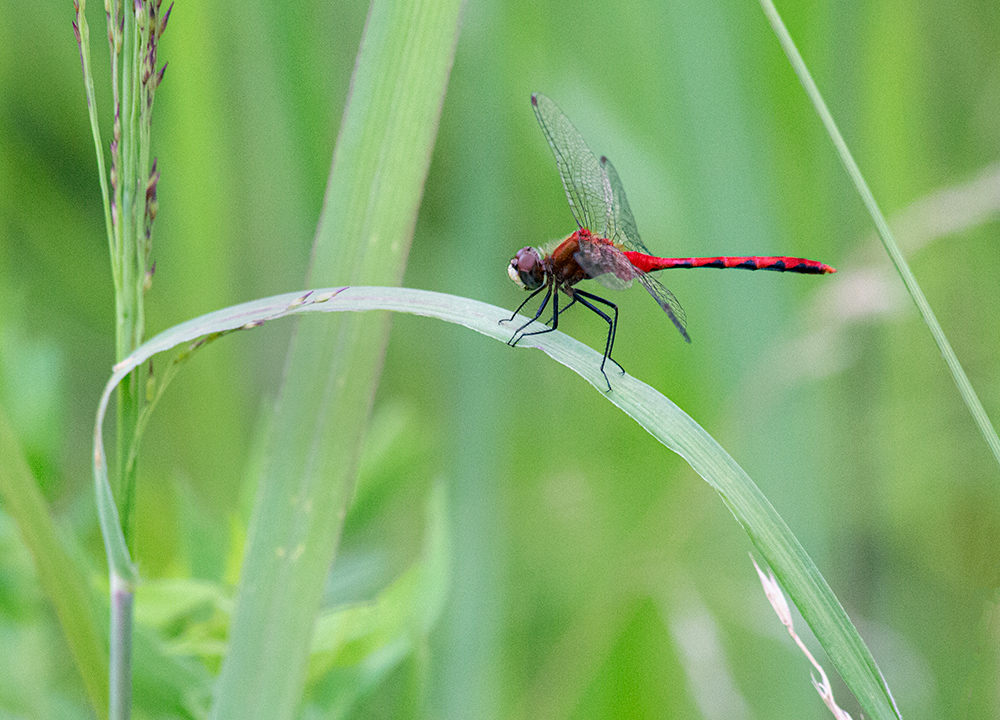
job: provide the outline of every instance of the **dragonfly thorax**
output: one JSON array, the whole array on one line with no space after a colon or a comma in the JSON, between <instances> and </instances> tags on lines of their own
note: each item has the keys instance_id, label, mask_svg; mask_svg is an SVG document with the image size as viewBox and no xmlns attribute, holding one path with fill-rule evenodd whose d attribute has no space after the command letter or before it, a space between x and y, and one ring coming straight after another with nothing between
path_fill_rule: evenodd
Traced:
<instances>
[{"instance_id":1,"label":"dragonfly thorax","mask_svg":"<svg viewBox=\"0 0 1000 720\"><path fill-rule=\"evenodd\" d=\"M545 281L546 271L544 263L540 254L534 247L524 247L517 252L516 256L512 259L508 268L508 275L517 285L526 290L534 290L542 286Z\"/></svg>"}]
</instances>

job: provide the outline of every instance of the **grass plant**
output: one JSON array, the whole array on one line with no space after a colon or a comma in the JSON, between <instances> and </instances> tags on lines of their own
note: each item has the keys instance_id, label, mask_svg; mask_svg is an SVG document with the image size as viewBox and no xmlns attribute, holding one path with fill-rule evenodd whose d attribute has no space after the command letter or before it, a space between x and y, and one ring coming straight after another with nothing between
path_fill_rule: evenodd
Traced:
<instances>
[{"instance_id":1,"label":"grass plant","mask_svg":"<svg viewBox=\"0 0 1000 720\"><path fill-rule=\"evenodd\" d=\"M811 74L772 2L682 8L653 3L483 8L456 0L374 0L369 4L215 7L145 1L107 5L108 47L92 41L84 0L73 15L80 62L51 52L38 28L63 23L59 47L69 44L67 19L42 4L7 13L21 31L0 36L1 91L0 202L0 557L0 675L20 680L0 689L0 716L51 717L303 718L824 716L788 636L777 636L744 551L765 562L759 577L783 624L822 675L813 681L830 711L881 719L997 714L995 649L998 438L986 414L1000 396L992 323L1000 309L990 257L1000 205L995 180L997 94L972 71L987 65L1000 30L988 11L975 20L913 7L889 36L882 4L828 11L789 3L785 17L810 60ZM668 278L689 313L692 347L667 346L664 318L624 297L616 354L630 373L600 375L599 330L568 313L558 330L507 349L509 309L520 299L503 272L512 251L572 229L555 171L527 104L534 89L554 97L621 172L647 244L659 250L668 235L678 255L780 253L822 258L839 268L829 292L780 278ZM865 209L935 345L889 296L891 278L864 249ZM81 64L90 134L66 132L55 119L82 116L79 94L54 92L39 110L37 87L78 88ZM920 246L900 249L889 226L920 213ZM947 61L920 69L907 47ZM765 17L807 93L795 87ZM110 257L91 239L102 220Z\"/></svg>"}]
</instances>

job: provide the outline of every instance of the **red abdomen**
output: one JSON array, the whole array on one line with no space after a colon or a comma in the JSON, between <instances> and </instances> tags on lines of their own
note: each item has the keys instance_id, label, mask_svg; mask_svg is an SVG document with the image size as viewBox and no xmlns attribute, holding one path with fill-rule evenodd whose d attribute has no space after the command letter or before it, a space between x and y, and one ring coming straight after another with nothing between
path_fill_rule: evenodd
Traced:
<instances>
[{"instance_id":1,"label":"red abdomen","mask_svg":"<svg viewBox=\"0 0 1000 720\"><path fill-rule=\"evenodd\" d=\"M671 268L695 268L699 267L720 268L732 268L750 270L768 270L780 272L792 272L806 274L824 274L837 272L834 268L823 263L802 258L779 256L736 256L689 258L661 258L627 250L624 254L635 267L645 272L649 272Z\"/></svg>"}]
</instances>

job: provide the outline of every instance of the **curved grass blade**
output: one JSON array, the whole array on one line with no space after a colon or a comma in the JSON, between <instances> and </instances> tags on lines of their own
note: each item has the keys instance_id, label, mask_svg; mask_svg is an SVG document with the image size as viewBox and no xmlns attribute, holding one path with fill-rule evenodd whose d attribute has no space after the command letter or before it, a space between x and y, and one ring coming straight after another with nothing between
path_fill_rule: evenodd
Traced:
<instances>
[{"instance_id":1,"label":"curved grass blade","mask_svg":"<svg viewBox=\"0 0 1000 720\"><path fill-rule=\"evenodd\" d=\"M719 494L771 567L870 718L899 718L879 668L823 577L777 512L739 465L701 426L657 390L626 374L614 377L613 390L605 396L645 428L655 438L685 459ZM117 366L102 395L95 430L95 482L100 503L110 501L101 427L112 391L130 370L157 353L190 343L200 347L199 338L215 338L232 331L260 326L266 321L300 313L381 310L405 312L459 324L505 343L510 338L511 326L499 322L509 317L508 311L488 304L445 294L401 288L369 287L348 287L285 294L238 305L196 318L166 331L148 341ZM519 347L537 347L602 391L606 384L599 370L601 354L558 331L525 338ZM123 576L135 573L111 506L101 513L102 531Z\"/></svg>"}]
</instances>

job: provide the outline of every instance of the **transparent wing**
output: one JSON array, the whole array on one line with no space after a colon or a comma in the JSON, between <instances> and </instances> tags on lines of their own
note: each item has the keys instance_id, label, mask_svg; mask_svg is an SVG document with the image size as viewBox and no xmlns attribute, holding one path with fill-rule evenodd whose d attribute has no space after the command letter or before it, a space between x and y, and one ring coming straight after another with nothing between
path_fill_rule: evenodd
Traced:
<instances>
[{"instance_id":1,"label":"transparent wing","mask_svg":"<svg viewBox=\"0 0 1000 720\"><path fill-rule=\"evenodd\" d=\"M611 192L611 203L609 215L609 232L607 236L627 249L645 254L651 254L641 241L621 180L611 161L603 155L600 160L602 173L607 177Z\"/></svg>"},{"instance_id":2,"label":"transparent wing","mask_svg":"<svg viewBox=\"0 0 1000 720\"><path fill-rule=\"evenodd\" d=\"M531 96L535 114L554 154L570 207L579 227L589 230L593 237L582 234L575 259L591 278L612 289L624 289L637 279L666 313L685 339L689 342L684 311L676 297L658 281L632 264L622 250L651 254L641 241L619 176L610 160L602 156L599 162L572 123L550 99L538 92Z\"/></svg>"},{"instance_id":3,"label":"transparent wing","mask_svg":"<svg viewBox=\"0 0 1000 720\"><path fill-rule=\"evenodd\" d=\"M639 271L637 277L639 281L665 312L686 341L690 343L690 337L686 329L686 315L680 303L674 295L656 279L647 273Z\"/></svg>"},{"instance_id":4,"label":"transparent wing","mask_svg":"<svg viewBox=\"0 0 1000 720\"><path fill-rule=\"evenodd\" d=\"M532 97L532 104L539 123L554 154L571 210L579 227L588 229L596 235L607 237L609 233L609 220L613 213L613 191L607 174L578 131L552 100L540 93L534 93Z\"/></svg>"},{"instance_id":5,"label":"transparent wing","mask_svg":"<svg viewBox=\"0 0 1000 720\"><path fill-rule=\"evenodd\" d=\"M624 261L632 271L633 275L657 302L687 342L691 341L686 329L686 315L680 303L674 295L656 279L649 274L633 266L628 259L618 248L642 253L647 255L651 254L641 241L621 180L611 161L603 155L600 160L602 170L606 174L612 193L612 203L609 222L611 227L609 235L621 260L616 261L614 275L620 277L625 272L617 267ZM600 278L607 278L611 274L607 273ZM589 247L598 243L587 243Z\"/></svg>"}]
</instances>

